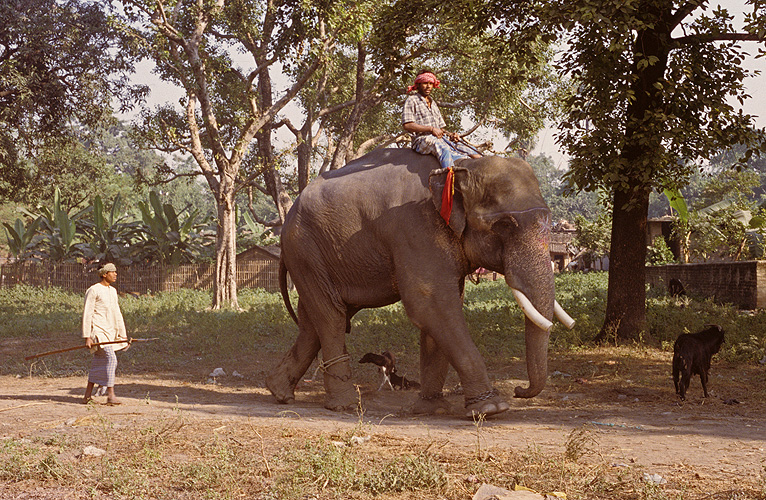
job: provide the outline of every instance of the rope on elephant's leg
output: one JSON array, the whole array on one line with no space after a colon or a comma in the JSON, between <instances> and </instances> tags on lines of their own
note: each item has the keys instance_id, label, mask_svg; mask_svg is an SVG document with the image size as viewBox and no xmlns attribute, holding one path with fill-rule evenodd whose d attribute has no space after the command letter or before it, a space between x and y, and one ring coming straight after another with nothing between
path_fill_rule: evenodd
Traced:
<instances>
[{"instance_id":1,"label":"rope on elephant's leg","mask_svg":"<svg viewBox=\"0 0 766 500\"><path fill-rule=\"evenodd\" d=\"M350 360L350 355L346 353L326 361L321 361L318 365L311 379L315 381L317 373L321 370L323 373L327 373L328 368L336 364L344 362Z\"/></svg>"}]
</instances>

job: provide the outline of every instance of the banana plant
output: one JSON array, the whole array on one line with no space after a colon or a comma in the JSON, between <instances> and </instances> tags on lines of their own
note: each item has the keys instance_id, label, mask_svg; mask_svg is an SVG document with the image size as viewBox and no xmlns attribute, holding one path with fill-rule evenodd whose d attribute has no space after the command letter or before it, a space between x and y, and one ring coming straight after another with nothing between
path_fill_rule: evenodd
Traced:
<instances>
[{"instance_id":1,"label":"banana plant","mask_svg":"<svg viewBox=\"0 0 766 500\"><path fill-rule=\"evenodd\" d=\"M163 204L155 191L151 191L149 197L149 203L141 201L139 205L146 235L142 245L142 254L145 260L174 265L193 260L195 253L199 251L191 237L191 233L199 214L199 210L195 210L189 213L182 223L179 214L170 203ZM181 214L187 210L184 209Z\"/></svg>"},{"instance_id":2,"label":"banana plant","mask_svg":"<svg viewBox=\"0 0 766 500\"><path fill-rule=\"evenodd\" d=\"M7 223L3 223L11 254L17 259L22 259L32 242L34 237L37 233L42 220L39 217L31 219L29 223L25 225L23 220L17 218L13 226Z\"/></svg>"},{"instance_id":3,"label":"banana plant","mask_svg":"<svg viewBox=\"0 0 766 500\"><path fill-rule=\"evenodd\" d=\"M42 258L59 263L82 255L76 245L77 237L77 222L88 210L83 210L70 217L67 211L62 207L60 191L58 187L54 190L54 201L52 210L47 207L40 207L40 214L34 214L24 209L21 211L30 217L40 220L42 238L34 246L35 253Z\"/></svg>"},{"instance_id":4,"label":"banana plant","mask_svg":"<svg viewBox=\"0 0 766 500\"><path fill-rule=\"evenodd\" d=\"M705 261L713 255L725 255L737 261L745 254L752 258L761 258L764 254L764 234L766 230L766 218L759 213L754 216L751 210L737 208L736 199L728 198L691 212L687 211L684 202L682 211L673 206L674 200L668 195L672 207L677 209L679 219L674 232L681 242L684 262L689 262L692 251L692 234L696 235L695 253ZM683 202L683 197L678 193L675 197ZM756 211L763 212L762 206ZM722 249L729 249L723 253Z\"/></svg>"},{"instance_id":5,"label":"banana plant","mask_svg":"<svg viewBox=\"0 0 766 500\"><path fill-rule=\"evenodd\" d=\"M90 209L92 215L90 219L82 218L79 222L78 227L86 236L87 242L79 244L81 251L87 258L97 261L105 261L114 262L120 265L128 265L133 262L133 258L137 251L132 242L139 240L143 228L140 221L126 222L124 216L120 216L121 208L121 198L118 194L113 203L111 210L107 211L101 198L97 194Z\"/></svg>"}]
</instances>

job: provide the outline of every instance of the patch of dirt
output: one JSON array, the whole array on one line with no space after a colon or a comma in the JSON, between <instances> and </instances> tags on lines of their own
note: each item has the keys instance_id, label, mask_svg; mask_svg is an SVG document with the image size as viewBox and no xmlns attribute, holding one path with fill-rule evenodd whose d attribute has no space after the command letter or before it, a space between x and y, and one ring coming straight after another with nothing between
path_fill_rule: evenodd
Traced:
<instances>
[{"instance_id":1,"label":"patch of dirt","mask_svg":"<svg viewBox=\"0 0 766 500\"><path fill-rule=\"evenodd\" d=\"M0 438L49 439L56 436L77 436L82 443L98 445L97 433L92 432L94 413L107 419L114 428L142 428L173 420L172 415L182 414L187 422L201 424L211 433L220 428L253 425L278 435L288 429L315 435L350 431L363 423L371 434L396 439L428 439L469 450L477 447L524 450L534 448L546 453L563 453L571 433L587 425L601 455L613 468L638 467L648 474L657 474L671 482L676 478L696 482L702 490L712 493L740 489L763 492L766 461L766 424L763 400L755 396L754 387L763 392L764 366L713 366L710 384L712 398L702 399L699 378L692 380L688 402L679 404L670 377L669 355L659 354L652 359L625 361L619 353L602 352L598 356L583 354L551 357L549 384L540 396L529 400L509 399L511 409L478 425L462 417L463 396L456 394L447 396L454 409L449 415L413 416L407 410L417 396L417 391L377 391L378 381L359 386L364 406L364 415L335 413L322 408L323 390L320 382L304 381L299 386L296 404L277 405L263 385L262 372L245 379L222 377L217 385L186 381L160 374L122 375L118 372L116 392L124 404L106 407L103 396L90 406L81 403L86 377L59 378L0 376ZM525 383L520 379L507 379L508 373L524 376L522 361L493 371L496 386L503 394L513 394L513 386ZM0 485L0 498L13 498L11 491ZM23 498L47 498L43 488L41 495Z\"/></svg>"}]
</instances>

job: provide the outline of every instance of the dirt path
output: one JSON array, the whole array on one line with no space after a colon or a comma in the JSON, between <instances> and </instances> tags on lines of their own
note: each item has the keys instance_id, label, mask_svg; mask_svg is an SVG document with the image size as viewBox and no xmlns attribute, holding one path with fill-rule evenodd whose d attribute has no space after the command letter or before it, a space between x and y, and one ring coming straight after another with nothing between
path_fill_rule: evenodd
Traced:
<instances>
[{"instance_id":1,"label":"dirt path","mask_svg":"<svg viewBox=\"0 0 766 500\"><path fill-rule=\"evenodd\" d=\"M646 472L670 479L677 474L733 489L740 485L763 485L766 462L766 426L762 406L748 402L747 389L728 388L728 399L737 399L740 404L725 404L722 398L694 399L680 406L669 388L623 387L613 384L600 385L586 381L553 380L541 395L531 400L511 400L511 410L484 423L480 428L459 416L463 396L451 396L454 414L429 417L415 417L405 412L416 396L415 392L374 391L375 387L362 387L362 395L366 408L363 416L333 413L321 407L323 393L320 383L308 382L301 384L296 405L278 405L259 384L235 381L218 385L183 382L158 376L118 376L118 394L124 403L119 406L96 405L95 410L116 426L148 426L179 411L188 419L220 425L257 421L259 426L299 428L319 433L349 430L363 422L369 432L409 438L429 438L461 447L510 447L521 450L534 446L545 452L562 453L572 431L588 424L601 455L615 467L640 467ZM0 378L0 438L44 438L50 435L88 432L80 425L94 410L80 403L84 381L82 377L49 378L4 376ZM499 388L507 394L518 381L506 381ZM721 379L729 377L724 368Z\"/></svg>"}]
</instances>

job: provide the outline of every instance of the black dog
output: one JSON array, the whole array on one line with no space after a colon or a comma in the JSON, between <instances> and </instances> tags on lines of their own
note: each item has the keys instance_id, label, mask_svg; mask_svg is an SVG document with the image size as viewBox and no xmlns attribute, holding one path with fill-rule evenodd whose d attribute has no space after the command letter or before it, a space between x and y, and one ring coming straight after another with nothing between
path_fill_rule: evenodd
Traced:
<instances>
[{"instance_id":1,"label":"black dog","mask_svg":"<svg viewBox=\"0 0 766 500\"><path fill-rule=\"evenodd\" d=\"M706 325L706 330L693 334L683 334L678 337L674 345L674 352L672 370L676 392L681 400L685 400L685 396L692 376L696 374L700 376L704 397L709 397L707 388L708 374L711 362L711 357L719 351L724 339L724 331L719 325Z\"/></svg>"},{"instance_id":2,"label":"black dog","mask_svg":"<svg viewBox=\"0 0 766 500\"><path fill-rule=\"evenodd\" d=\"M418 382L408 380L404 377L397 374L395 364L395 356L387 350L381 354L367 353L360 359L359 363L371 363L377 365L383 376L383 380L378 390L380 390L387 384L393 391L397 387L401 389L419 388L420 386Z\"/></svg>"},{"instance_id":3,"label":"black dog","mask_svg":"<svg viewBox=\"0 0 766 500\"><path fill-rule=\"evenodd\" d=\"M393 385L394 389L399 388L400 390L415 389L420 389L420 384L416 381L412 381L403 376L399 376L395 371L390 374L390 380Z\"/></svg>"},{"instance_id":4,"label":"black dog","mask_svg":"<svg viewBox=\"0 0 766 500\"><path fill-rule=\"evenodd\" d=\"M668 292L670 296L675 297L685 296L686 292L683 283L677 278L670 278L668 286Z\"/></svg>"}]
</instances>

